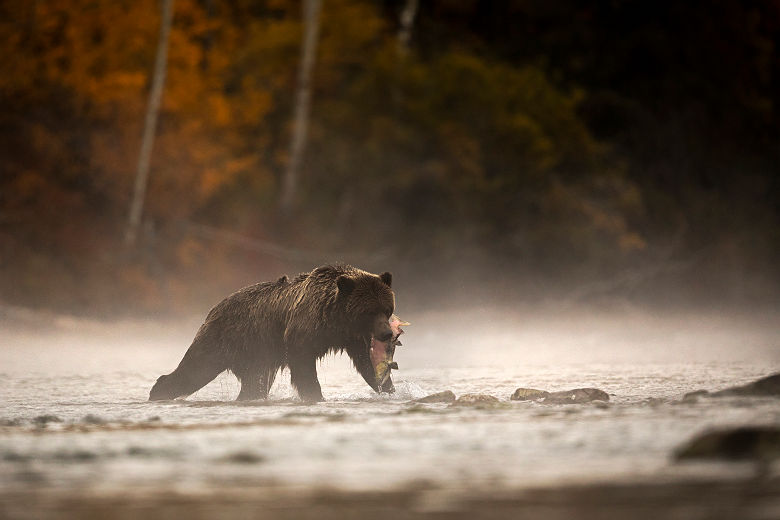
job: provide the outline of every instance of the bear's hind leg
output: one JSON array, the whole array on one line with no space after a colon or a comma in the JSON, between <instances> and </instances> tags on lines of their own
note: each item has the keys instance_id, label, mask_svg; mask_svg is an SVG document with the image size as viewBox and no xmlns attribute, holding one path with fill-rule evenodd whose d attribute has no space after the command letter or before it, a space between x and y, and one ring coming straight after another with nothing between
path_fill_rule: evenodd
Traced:
<instances>
[{"instance_id":1,"label":"bear's hind leg","mask_svg":"<svg viewBox=\"0 0 780 520\"><path fill-rule=\"evenodd\" d=\"M252 400L264 399L268 396L263 394L262 389L262 385L258 378L254 377L246 377L242 378L239 378L241 386L240 392L236 399L237 401Z\"/></svg>"},{"instance_id":2,"label":"bear's hind leg","mask_svg":"<svg viewBox=\"0 0 780 520\"><path fill-rule=\"evenodd\" d=\"M250 400L267 399L271 387L277 374L278 368L269 369L261 370L259 377L255 374L249 375L238 376L241 384L241 390L236 400Z\"/></svg>"},{"instance_id":3,"label":"bear's hind leg","mask_svg":"<svg viewBox=\"0 0 780 520\"><path fill-rule=\"evenodd\" d=\"M288 364L291 376L291 382L298 392L301 399L306 402L319 402L324 400L322 394L316 371L316 358L309 358L290 360Z\"/></svg>"},{"instance_id":4,"label":"bear's hind leg","mask_svg":"<svg viewBox=\"0 0 780 520\"><path fill-rule=\"evenodd\" d=\"M239 380L241 385L241 390L236 400L248 400L267 399L270 389L281 366L278 362L270 361L266 358L244 366L231 368L231 370Z\"/></svg>"}]
</instances>

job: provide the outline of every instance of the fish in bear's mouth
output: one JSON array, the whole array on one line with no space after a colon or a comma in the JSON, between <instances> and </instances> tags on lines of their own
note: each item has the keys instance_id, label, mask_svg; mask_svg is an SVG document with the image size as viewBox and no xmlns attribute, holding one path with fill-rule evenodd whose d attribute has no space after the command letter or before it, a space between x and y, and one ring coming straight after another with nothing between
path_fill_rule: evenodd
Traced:
<instances>
[{"instance_id":1,"label":"fish in bear's mouth","mask_svg":"<svg viewBox=\"0 0 780 520\"><path fill-rule=\"evenodd\" d=\"M392 337L388 340L383 342L372 336L370 342L369 350L370 358L374 372L377 391L391 393L395 390L391 377L391 370L398 369L397 363L393 361L393 357L396 346L402 345L398 338L404 332L401 326L408 326L409 322L403 322L397 315L392 315L389 320L389 324L392 332Z\"/></svg>"}]
</instances>

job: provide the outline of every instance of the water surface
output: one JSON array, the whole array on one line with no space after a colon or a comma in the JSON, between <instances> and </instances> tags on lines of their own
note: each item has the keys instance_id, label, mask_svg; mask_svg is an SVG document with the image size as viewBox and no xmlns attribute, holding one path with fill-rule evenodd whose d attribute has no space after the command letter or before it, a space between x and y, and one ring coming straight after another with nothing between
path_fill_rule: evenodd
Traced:
<instances>
[{"instance_id":1,"label":"water surface","mask_svg":"<svg viewBox=\"0 0 780 520\"><path fill-rule=\"evenodd\" d=\"M233 402L240 388L234 376L226 373L187 400L147 402L148 391L157 376L175 367L196 325L172 329L122 324L111 327L83 324L50 332L10 332L0 358L0 492L40 489L105 491L154 489L193 492L240 484L246 486L325 487L352 490L390 489L421 485L455 489L494 489L583 483L662 479L721 478L752 474L751 464L675 463L672 452L697 432L716 427L749 424L780 424L779 401L769 398L726 398L680 403L684 393L704 388L713 390L748 382L780 370L775 329L750 327L748 322L710 320L665 322L667 335L658 330L659 321L626 317L618 323L584 318L521 324L508 317L494 325L494 335L480 325L472 335L440 325L446 317L433 315L416 330L411 326L396 357L402 369L395 373L396 394L374 395L344 358L326 358L319 369L325 402L313 405L299 403L289 383L289 373L281 373L268 401ZM512 392L520 386L552 391L593 386L611 394L609 403L555 406L508 400ZM448 388L456 394L487 393L500 398L499 405L486 408L453 407L447 404L415 404L410 401ZM704 335L718 336L710 351L692 348Z\"/></svg>"}]
</instances>

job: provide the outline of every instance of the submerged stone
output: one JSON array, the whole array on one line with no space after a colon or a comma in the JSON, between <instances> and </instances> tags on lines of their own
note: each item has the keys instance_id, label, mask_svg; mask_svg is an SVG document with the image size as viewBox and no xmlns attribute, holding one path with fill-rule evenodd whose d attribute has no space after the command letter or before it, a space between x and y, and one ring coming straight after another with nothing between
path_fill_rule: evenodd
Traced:
<instances>
[{"instance_id":1,"label":"submerged stone","mask_svg":"<svg viewBox=\"0 0 780 520\"><path fill-rule=\"evenodd\" d=\"M455 394L449 390L436 393L411 401L417 403L450 403L456 400Z\"/></svg>"},{"instance_id":2,"label":"submerged stone","mask_svg":"<svg viewBox=\"0 0 780 520\"><path fill-rule=\"evenodd\" d=\"M511 395L510 399L516 401L522 401L537 400L541 398L544 398L550 395L548 391L526 388L519 388Z\"/></svg>"},{"instance_id":3,"label":"submerged stone","mask_svg":"<svg viewBox=\"0 0 780 520\"><path fill-rule=\"evenodd\" d=\"M579 404L597 401L609 401L609 395L605 392L599 389L593 388L580 388L563 391L553 392L542 390L522 387L515 390L510 399L516 401L534 401L545 404Z\"/></svg>"},{"instance_id":4,"label":"submerged stone","mask_svg":"<svg viewBox=\"0 0 780 520\"><path fill-rule=\"evenodd\" d=\"M697 436L676 451L675 455L678 460L695 459L719 459L736 460L755 459L762 460L780 458L780 428L768 426L757 427L745 426L741 427L706 432Z\"/></svg>"},{"instance_id":5,"label":"submerged stone","mask_svg":"<svg viewBox=\"0 0 780 520\"><path fill-rule=\"evenodd\" d=\"M86 462L98 459L98 455L93 452L85 450L76 450L74 451L65 451L52 454L52 459L65 462Z\"/></svg>"},{"instance_id":6,"label":"submerged stone","mask_svg":"<svg viewBox=\"0 0 780 520\"><path fill-rule=\"evenodd\" d=\"M239 464L255 464L264 462L266 459L265 457L259 454L253 452L247 451L239 451L234 453L229 454L223 458L223 461L230 463Z\"/></svg>"},{"instance_id":7,"label":"submerged stone","mask_svg":"<svg viewBox=\"0 0 780 520\"><path fill-rule=\"evenodd\" d=\"M11 451L3 453L2 460L9 462L27 462L31 460L32 456Z\"/></svg>"},{"instance_id":8,"label":"submerged stone","mask_svg":"<svg viewBox=\"0 0 780 520\"><path fill-rule=\"evenodd\" d=\"M541 402L545 404L577 404L586 403L594 401L609 401L609 395L605 392L599 389L593 388L579 388L566 391L554 392L548 394Z\"/></svg>"},{"instance_id":9,"label":"submerged stone","mask_svg":"<svg viewBox=\"0 0 780 520\"><path fill-rule=\"evenodd\" d=\"M44 426L49 423L59 423L63 420L54 415L46 415L41 415L36 417L31 421L35 424L39 426Z\"/></svg>"},{"instance_id":10,"label":"submerged stone","mask_svg":"<svg viewBox=\"0 0 780 520\"><path fill-rule=\"evenodd\" d=\"M487 394L465 394L452 403L454 405L465 406L493 405L499 403L498 398Z\"/></svg>"}]
</instances>

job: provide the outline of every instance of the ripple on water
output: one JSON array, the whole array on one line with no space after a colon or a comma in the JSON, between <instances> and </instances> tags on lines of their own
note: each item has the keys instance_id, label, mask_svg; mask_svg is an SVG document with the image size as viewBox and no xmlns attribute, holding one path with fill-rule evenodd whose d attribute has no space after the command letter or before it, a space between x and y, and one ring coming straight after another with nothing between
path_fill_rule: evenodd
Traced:
<instances>
[{"instance_id":1,"label":"ripple on water","mask_svg":"<svg viewBox=\"0 0 780 520\"><path fill-rule=\"evenodd\" d=\"M237 383L226 375L188 400L147 402L148 383L130 371L69 381L80 386L77 399L61 389L50 396L43 389L57 387L58 379L49 376L14 378L3 382L13 390L0 422L0 473L10 475L14 485L33 486L44 478L51 486L119 487L155 483L165 486L184 473L191 484L213 485L220 480L241 479L248 482L273 480L291 484L360 487L377 485L375 461L381 461L383 486L399 485L418 479L446 484L466 480L477 485L499 475L506 484L629 476L675 475L687 472L669 461L669 454L695 432L714 426L750 423L780 424L780 408L773 398L722 398L679 404L684 393L703 388L714 390L766 375L769 369L712 365L596 365L584 367L503 367L405 370L394 394L376 395L352 372L326 373L323 383L326 402L312 405L300 402L284 377L267 401L232 402ZM552 406L508 401L518 386L553 391L582 387L598 387L610 393L610 404L603 408L586 404ZM488 394L498 398L500 406L478 408L409 402L449 388L457 395ZM25 480L22 475L33 467L40 479ZM694 471L717 471L701 466Z\"/></svg>"}]
</instances>

